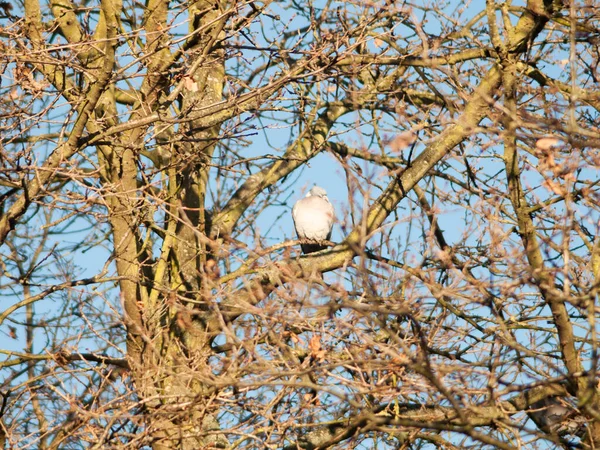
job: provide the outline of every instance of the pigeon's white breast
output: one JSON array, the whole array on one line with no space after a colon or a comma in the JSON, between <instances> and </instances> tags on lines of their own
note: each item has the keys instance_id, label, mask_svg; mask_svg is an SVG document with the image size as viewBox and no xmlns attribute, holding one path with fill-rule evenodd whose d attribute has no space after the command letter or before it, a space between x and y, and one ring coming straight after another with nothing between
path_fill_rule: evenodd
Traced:
<instances>
[{"instance_id":1,"label":"pigeon's white breast","mask_svg":"<svg viewBox=\"0 0 600 450\"><path fill-rule=\"evenodd\" d=\"M307 197L297 202L292 211L292 214L297 233L299 237L308 239L321 240L327 239L333 224L333 208L330 203L323 199L318 197Z\"/></svg>"}]
</instances>

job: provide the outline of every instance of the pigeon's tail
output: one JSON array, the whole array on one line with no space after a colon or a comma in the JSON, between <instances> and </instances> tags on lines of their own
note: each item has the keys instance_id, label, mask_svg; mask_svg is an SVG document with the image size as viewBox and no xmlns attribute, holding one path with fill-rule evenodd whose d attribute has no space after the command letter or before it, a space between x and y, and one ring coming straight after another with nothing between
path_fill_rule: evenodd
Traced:
<instances>
[{"instance_id":1,"label":"pigeon's tail","mask_svg":"<svg viewBox=\"0 0 600 450\"><path fill-rule=\"evenodd\" d=\"M316 252L323 250L327 248L328 247L324 245L314 244L301 244L302 252L305 254Z\"/></svg>"}]
</instances>

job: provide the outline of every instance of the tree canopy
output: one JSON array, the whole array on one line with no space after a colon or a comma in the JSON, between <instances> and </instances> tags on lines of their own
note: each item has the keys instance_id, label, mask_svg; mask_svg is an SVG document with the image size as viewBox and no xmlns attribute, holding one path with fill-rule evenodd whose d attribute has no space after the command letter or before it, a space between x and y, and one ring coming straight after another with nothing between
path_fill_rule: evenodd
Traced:
<instances>
[{"instance_id":1,"label":"tree canopy","mask_svg":"<svg viewBox=\"0 0 600 450\"><path fill-rule=\"evenodd\" d=\"M598 291L600 284L600 176L599 3L593 0L379 1L228 1L17 0L0 2L0 298L0 368L0 443L6 448L65 449L230 449L598 448L600 444L600 399L598 389ZM291 222L291 207L315 184L327 189L337 216L333 237L323 250L303 256Z\"/></svg>"}]
</instances>

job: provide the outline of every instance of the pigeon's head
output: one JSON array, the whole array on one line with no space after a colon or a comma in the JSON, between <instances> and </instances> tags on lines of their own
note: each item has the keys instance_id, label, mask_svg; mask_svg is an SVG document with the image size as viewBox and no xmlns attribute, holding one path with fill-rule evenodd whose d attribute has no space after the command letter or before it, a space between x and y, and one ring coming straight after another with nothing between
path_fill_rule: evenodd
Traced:
<instances>
[{"instance_id":1,"label":"pigeon's head","mask_svg":"<svg viewBox=\"0 0 600 450\"><path fill-rule=\"evenodd\" d=\"M317 197L326 198L327 196L326 190L318 186L314 186L307 194L306 197L316 196Z\"/></svg>"}]
</instances>

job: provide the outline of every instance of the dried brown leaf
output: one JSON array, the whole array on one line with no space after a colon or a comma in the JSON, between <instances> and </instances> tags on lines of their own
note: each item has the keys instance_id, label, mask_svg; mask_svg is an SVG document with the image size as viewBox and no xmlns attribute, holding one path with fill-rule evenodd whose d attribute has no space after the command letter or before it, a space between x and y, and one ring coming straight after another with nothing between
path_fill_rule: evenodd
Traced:
<instances>
[{"instance_id":1,"label":"dried brown leaf","mask_svg":"<svg viewBox=\"0 0 600 450\"><path fill-rule=\"evenodd\" d=\"M536 142L536 147L541 150L548 150L561 144L562 140L558 138L554 137L545 137L538 139Z\"/></svg>"}]
</instances>

